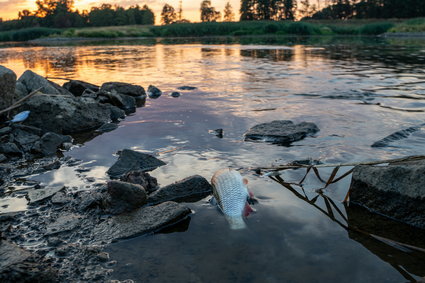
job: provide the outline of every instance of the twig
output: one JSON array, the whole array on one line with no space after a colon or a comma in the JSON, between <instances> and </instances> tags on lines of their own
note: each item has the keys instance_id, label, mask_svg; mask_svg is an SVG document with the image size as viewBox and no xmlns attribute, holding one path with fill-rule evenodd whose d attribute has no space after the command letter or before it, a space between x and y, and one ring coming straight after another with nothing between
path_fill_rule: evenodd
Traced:
<instances>
[{"instance_id":1,"label":"twig","mask_svg":"<svg viewBox=\"0 0 425 283\"><path fill-rule=\"evenodd\" d=\"M72 79L57 77L49 77L47 76L44 78L48 79L52 79L63 80L72 81Z\"/></svg>"},{"instance_id":2,"label":"twig","mask_svg":"<svg viewBox=\"0 0 425 283\"><path fill-rule=\"evenodd\" d=\"M0 115L8 112L16 108L20 107L22 103L30 98L40 91L43 88L38 88L26 96L16 102L9 107L5 109L1 110L0 111Z\"/></svg>"}]
</instances>

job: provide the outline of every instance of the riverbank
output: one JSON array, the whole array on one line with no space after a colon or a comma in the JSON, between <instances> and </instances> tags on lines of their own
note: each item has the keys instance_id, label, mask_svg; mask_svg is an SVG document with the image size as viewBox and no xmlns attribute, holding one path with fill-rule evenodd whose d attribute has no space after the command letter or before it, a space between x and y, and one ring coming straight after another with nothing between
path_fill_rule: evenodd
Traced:
<instances>
[{"instance_id":1,"label":"riverbank","mask_svg":"<svg viewBox=\"0 0 425 283\"><path fill-rule=\"evenodd\" d=\"M94 27L84 28L57 29L45 28L40 27L10 31L0 32L0 41L25 41L43 38L122 38L130 37L135 38L148 37L152 38L161 37L194 37L217 36L247 36L270 35L322 35L326 36L335 35L349 35L353 36L376 35L380 35L386 33L420 33L425 31L425 18L407 20L393 19L384 20L380 19L336 21L335 20L307 21L292 22L290 21L265 21L229 22L185 23L160 26L137 25L127 26Z\"/></svg>"}]
</instances>

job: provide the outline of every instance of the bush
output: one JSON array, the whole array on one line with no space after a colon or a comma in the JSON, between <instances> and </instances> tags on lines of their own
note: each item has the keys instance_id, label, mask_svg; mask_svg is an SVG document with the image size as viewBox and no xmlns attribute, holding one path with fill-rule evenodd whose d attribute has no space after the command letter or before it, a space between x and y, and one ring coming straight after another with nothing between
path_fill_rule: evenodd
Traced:
<instances>
[{"instance_id":1,"label":"bush","mask_svg":"<svg viewBox=\"0 0 425 283\"><path fill-rule=\"evenodd\" d=\"M320 28L317 26L308 23L302 22L292 22L287 26L286 31L288 34L303 35L312 35L321 34Z\"/></svg>"},{"instance_id":2,"label":"bush","mask_svg":"<svg viewBox=\"0 0 425 283\"><path fill-rule=\"evenodd\" d=\"M264 26L264 33L268 34L272 34L277 32L279 29L278 25L273 23L271 23Z\"/></svg>"},{"instance_id":3,"label":"bush","mask_svg":"<svg viewBox=\"0 0 425 283\"><path fill-rule=\"evenodd\" d=\"M29 28L11 31L3 32L0 33L0 41L26 41L49 36L55 34L60 34L62 30L49 28L39 27L35 27L37 28Z\"/></svg>"},{"instance_id":4,"label":"bush","mask_svg":"<svg viewBox=\"0 0 425 283\"><path fill-rule=\"evenodd\" d=\"M386 32L391 29L394 25L393 23L385 22L383 23L379 23L367 24L361 27L359 31L360 34L363 35L377 35L382 34Z\"/></svg>"}]
</instances>

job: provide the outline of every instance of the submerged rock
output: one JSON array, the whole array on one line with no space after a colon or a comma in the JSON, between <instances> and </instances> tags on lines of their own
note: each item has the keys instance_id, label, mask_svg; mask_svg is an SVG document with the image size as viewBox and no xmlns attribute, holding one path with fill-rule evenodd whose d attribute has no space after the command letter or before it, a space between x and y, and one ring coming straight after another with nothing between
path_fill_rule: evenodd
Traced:
<instances>
[{"instance_id":1,"label":"submerged rock","mask_svg":"<svg viewBox=\"0 0 425 283\"><path fill-rule=\"evenodd\" d=\"M188 86L182 86L177 88L180 90L196 90L197 88L198 87Z\"/></svg>"},{"instance_id":2,"label":"submerged rock","mask_svg":"<svg viewBox=\"0 0 425 283\"><path fill-rule=\"evenodd\" d=\"M115 123L106 123L96 130L96 132L104 133L112 131L118 128L118 125Z\"/></svg>"},{"instance_id":3,"label":"submerged rock","mask_svg":"<svg viewBox=\"0 0 425 283\"><path fill-rule=\"evenodd\" d=\"M295 124L291 121L287 120L277 120L270 122L257 125L248 130L245 134L245 141L256 140L260 140L284 145L288 145L293 142L301 140L308 136L312 135L318 132L319 128L314 123L306 122Z\"/></svg>"},{"instance_id":4,"label":"submerged rock","mask_svg":"<svg viewBox=\"0 0 425 283\"><path fill-rule=\"evenodd\" d=\"M107 172L111 178L119 178L125 174L131 171L138 170L145 172L154 170L158 167L165 165L165 163L151 155L127 149L125 149L118 153L119 155L118 161L110 168Z\"/></svg>"},{"instance_id":5,"label":"submerged rock","mask_svg":"<svg viewBox=\"0 0 425 283\"><path fill-rule=\"evenodd\" d=\"M402 162L385 166L356 166L353 172L352 180L350 188L350 202L366 207L375 212L420 228L425 229L425 204L423 200L425 199L425 161L414 161Z\"/></svg>"},{"instance_id":6,"label":"submerged rock","mask_svg":"<svg viewBox=\"0 0 425 283\"><path fill-rule=\"evenodd\" d=\"M152 85L151 84L148 88L147 95L148 93L149 98L154 98L152 99L158 98L162 95L162 91L156 87Z\"/></svg>"},{"instance_id":7,"label":"submerged rock","mask_svg":"<svg viewBox=\"0 0 425 283\"><path fill-rule=\"evenodd\" d=\"M183 205L173 202L166 202L155 206L144 207L130 213L111 217L111 218L97 225L93 230L93 237L95 242L104 243L113 242L122 239L126 239L149 233L151 233L181 220L188 216L192 212L189 208Z\"/></svg>"},{"instance_id":8,"label":"submerged rock","mask_svg":"<svg viewBox=\"0 0 425 283\"><path fill-rule=\"evenodd\" d=\"M52 196L58 192L64 189L65 188L58 186L60 187L49 187L42 189L33 189L29 191L27 197L29 201L30 204L34 204L35 203L46 199Z\"/></svg>"},{"instance_id":9,"label":"submerged rock","mask_svg":"<svg viewBox=\"0 0 425 283\"><path fill-rule=\"evenodd\" d=\"M107 82L102 85L100 89L102 91L108 92L112 92L114 91L121 94L130 96L135 97L146 97L146 93L144 88L142 86L125 83L119 82Z\"/></svg>"},{"instance_id":10,"label":"submerged rock","mask_svg":"<svg viewBox=\"0 0 425 283\"><path fill-rule=\"evenodd\" d=\"M407 138L413 133L420 130L421 128L425 126L425 124L423 124L419 126L410 127L396 132L372 144L372 147L384 147L389 146L392 142Z\"/></svg>"},{"instance_id":11,"label":"submerged rock","mask_svg":"<svg viewBox=\"0 0 425 283\"><path fill-rule=\"evenodd\" d=\"M88 90L91 92L96 92L99 90L99 86L82 81L76 80L71 80L63 85L63 88L67 89L70 92L75 96L82 96L85 91Z\"/></svg>"},{"instance_id":12,"label":"submerged rock","mask_svg":"<svg viewBox=\"0 0 425 283\"><path fill-rule=\"evenodd\" d=\"M110 181L107 185L107 193L109 196L105 202L107 211L112 214L120 214L126 212L130 212L146 204L147 197L145 189L140 185L119 181Z\"/></svg>"},{"instance_id":13,"label":"submerged rock","mask_svg":"<svg viewBox=\"0 0 425 283\"><path fill-rule=\"evenodd\" d=\"M0 110L4 109L12 105L14 101L15 91L16 78L17 78L15 73L11 70L2 66L0 66Z\"/></svg>"},{"instance_id":14,"label":"submerged rock","mask_svg":"<svg viewBox=\"0 0 425 283\"><path fill-rule=\"evenodd\" d=\"M176 98L181 96L180 92L173 92L169 95L172 97Z\"/></svg>"},{"instance_id":15,"label":"submerged rock","mask_svg":"<svg viewBox=\"0 0 425 283\"><path fill-rule=\"evenodd\" d=\"M156 191L149 196L148 201L150 203L155 204L167 201L186 202L194 202L199 200L211 194L212 194L212 187L208 181L204 177L196 175L184 179L180 181L161 188Z\"/></svg>"},{"instance_id":16,"label":"submerged rock","mask_svg":"<svg viewBox=\"0 0 425 283\"><path fill-rule=\"evenodd\" d=\"M24 103L21 109L31 111L31 115L25 122L26 125L37 127L45 131L55 132L61 134L70 134L83 132L95 129L110 121L112 114L115 110L109 105L100 104L93 99L85 98L77 98L73 96L36 95Z\"/></svg>"},{"instance_id":17,"label":"submerged rock","mask_svg":"<svg viewBox=\"0 0 425 283\"><path fill-rule=\"evenodd\" d=\"M131 171L127 173L120 178L120 180L126 182L140 185L145 189L147 193L151 193L158 189L158 186L157 179L151 176L147 173L143 171L137 170L135 171Z\"/></svg>"},{"instance_id":18,"label":"submerged rock","mask_svg":"<svg viewBox=\"0 0 425 283\"><path fill-rule=\"evenodd\" d=\"M73 230L79 226L81 222L82 217L80 215L72 213L67 213L60 215L54 222L46 226L46 235L52 235L61 233Z\"/></svg>"},{"instance_id":19,"label":"submerged rock","mask_svg":"<svg viewBox=\"0 0 425 283\"><path fill-rule=\"evenodd\" d=\"M67 95L72 96L72 93L53 82L52 82L37 74L27 69L18 80L18 84L19 83L23 84L26 88L28 94L29 93L41 88L39 92L47 94L63 95Z\"/></svg>"}]
</instances>

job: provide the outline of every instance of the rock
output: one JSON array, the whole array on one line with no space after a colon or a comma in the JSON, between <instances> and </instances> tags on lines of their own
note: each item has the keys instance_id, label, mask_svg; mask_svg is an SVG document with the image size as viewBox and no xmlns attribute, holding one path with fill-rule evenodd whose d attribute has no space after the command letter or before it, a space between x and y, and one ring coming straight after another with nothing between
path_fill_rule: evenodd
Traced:
<instances>
[{"instance_id":1,"label":"rock","mask_svg":"<svg viewBox=\"0 0 425 283\"><path fill-rule=\"evenodd\" d=\"M78 207L78 211L83 212L84 212L90 209L94 209L98 208L102 209L106 207L105 202L105 196L106 186L105 186L103 187L102 187L98 190L82 192L79 192L77 196L78 197L73 200L73 206L74 206Z\"/></svg>"},{"instance_id":2,"label":"rock","mask_svg":"<svg viewBox=\"0 0 425 283\"><path fill-rule=\"evenodd\" d=\"M53 170L59 169L61 166L61 162L58 160L56 160L52 162L44 165L42 167L43 169L48 171Z\"/></svg>"},{"instance_id":3,"label":"rock","mask_svg":"<svg viewBox=\"0 0 425 283\"><path fill-rule=\"evenodd\" d=\"M58 192L52 196L51 201L54 204L63 204L67 203L71 201L71 198L67 196L65 192L61 191Z\"/></svg>"},{"instance_id":4,"label":"rock","mask_svg":"<svg viewBox=\"0 0 425 283\"><path fill-rule=\"evenodd\" d=\"M12 128L10 127L2 127L4 128L0 128L0 136L2 136L8 134L12 131Z\"/></svg>"},{"instance_id":5,"label":"rock","mask_svg":"<svg viewBox=\"0 0 425 283\"><path fill-rule=\"evenodd\" d=\"M154 232L164 227L177 222L188 216L192 212L189 208L183 205L172 202L167 202L154 206L144 207L130 213L115 216L97 225L93 230L93 237L95 241L100 243L109 242L113 242L122 239L126 239L149 233Z\"/></svg>"},{"instance_id":6,"label":"rock","mask_svg":"<svg viewBox=\"0 0 425 283\"><path fill-rule=\"evenodd\" d=\"M425 160L420 161L411 161L392 164L385 166L356 166L353 172L352 180L350 188L350 203L361 205L375 212L420 228L425 229L425 204L423 200L425 199Z\"/></svg>"},{"instance_id":7,"label":"rock","mask_svg":"<svg viewBox=\"0 0 425 283\"><path fill-rule=\"evenodd\" d=\"M212 194L212 187L208 181L204 177L196 175L184 179L180 181L161 188L150 195L148 199L149 203L155 204L167 201L186 202L194 202L199 200L211 194Z\"/></svg>"},{"instance_id":8,"label":"rock","mask_svg":"<svg viewBox=\"0 0 425 283\"><path fill-rule=\"evenodd\" d=\"M20 149L19 149L15 143L7 142L8 143L4 143L0 144L0 153L3 153L9 155L21 155L22 153Z\"/></svg>"},{"instance_id":9,"label":"rock","mask_svg":"<svg viewBox=\"0 0 425 283\"><path fill-rule=\"evenodd\" d=\"M4 109L12 105L14 101L15 91L16 78L17 78L15 73L11 70L0 65L0 110Z\"/></svg>"},{"instance_id":10,"label":"rock","mask_svg":"<svg viewBox=\"0 0 425 283\"><path fill-rule=\"evenodd\" d=\"M24 97L29 94L27 90L25 85L24 84L20 82L16 82L15 89L15 101L16 101Z\"/></svg>"},{"instance_id":11,"label":"rock","mask_svg":"<svg viewBox=\"0 0 425 283\"><path fill-rule=\"evenodd\" d=\"M188 86L182 86L177 88L180 90L196 90L197 88L196 87Z\"/></svg>"},{"instance_id":12,"label":"rock","mask_svg":"<svg viewBox=\"0 0 425 283\"><path fill-rule=\"evenodd\" d=\"M127 173L120 178L120 180L126 182L140 185L145 189L147 193L151 193L159 188L158 187L157 179L151 176L148 173L138 170L135 171L131 171Z\"/></svg>"},{"instance_id":13,"label":"rock","mask_svg":"<svg viewBox=\"0 0 425 283\"><path fill-rule=\"evenodd\" d=\"M211 134L213 134L219 138L223 138L223 133L224 133L223 129L220 128L220 129L211 130L207 131Z\"/></svg>"},{"instance_id":14,"label":"rock","mask_svg":"<svg viewBox=\"0 0 425 283\"><path fill-rule=\"evenodd\" d=\"M15 129L13 132L13 136L14 142L20 145L21 147L25 152L29 152L33 147L36 142L40 140L40 136L24 131L20 129Z\"/></svg>"},{"instance_id":15,"label":"rock","mask_svg":"<svg viewBox=\"0 0 425 283\"><path fill-rule=\"evenodd\" d=\"M125 112L119 108L115 106L111 105L109 106L111 111L110 118L112 122L117 122L121 119L124 119L125 117Z\"/></svg>"},{"instance_id":16,"label":"rock","mask_svg":"<svg viewBox=\"0 0 425 283\"><path fill-rule=\"evenodd\" d=\"M54 155L57 153L58 149L63 143L72 142L72 138L69 136L60 135L55 133L49 132L48 132L41 137L40 141L35 144L33 150L40 153L44 156L49 156Z\"/></svg>"},{"instance_id":17,"label":"rock","mask_svg":"<svg viewBox=\"0 0 425 283\"><path fill-rule=\"evenodd\" d=\"M46 199L52 196L63 189L65 187L46 187L48 188L40 189L33 189L29 191L28 192L27 198L28 198L30 204L34 204L35 203Z\"/></svg>"},{"instance_id":18,"label":"rock","mask_svg":"<svg viewBox=\"0 0 425 283\"><path fill-rule=\"evenodd\" d=\"M295 125L292 121L286 120L276 120L271 122L257 125L248 130L245 134L245 141L254 140L260 140L277 144L288 145L293 142L298 141L303 139L307 136L313 135L319 131L319 129L314 123L304 122Z\"/></svg>"},{"instance_id":19,"label":"rock","mask_svg":"<svg viewBox=\"0 0 425 283\"><path fill-rule=\"evenodd\" d=\"M152 85L151 84L148 88L147 95L148 93L149 98L154 98L152 99L158 98L162 95L162 91L156 87Z\"/></svg>"},{"instance_id":20,"label":"rock","mask_svg":"<svg viewBox=\"0 0 425 283\"><path fill-rule=\"evenodd\" d=\"M409 137L411 133L418 131L422 128L421 127L425 126L425 124L423 124L423 125L411 127L398 131L376 142L371 145L371 147L384 147L389 146L390 143Z\"/></svg>"},{"instance_id":21,"label":"rock","mask_svg":"<svg viewBox=\"0 0 425 283\"><path fill-rule=\"evenodd\" d=\"M106 123L96 130L96 132L98 132L103 133L112 131L118 128L118 125L114 123Z\"/></svg>"},{"instance_id":22,"label":"rock","mask_svg":"<svg viewBox=\"0 0 425 283\"><path fill-rule=\"evenodd\" d=\"M28 93L32 92L40 88L41 93L49 94L62 95L67 95L71 96L72 94L67 90L54 83L35 73L30 70L26 70L22 75L17 81L25 86Z\"/></svg>"},{"instance_id":23,"label":"rock","mask_svg":"<svg viewBox=\"0 0 425 283\"><path fill-rule=\"evenodd\" d=\"M146 172L147 171L151 171L161 166L165 165L165 163L151 155L134 151L127 149L123 149L119 154L119 159L107 172L111 178L119 178L123 175L131 171L138 170Z\"/></svg>"},{"instance_id":24,"label":"rock","mask_svg":"<svg viewBox=\"0 0 425 283\"><path fill-rule=\"evenodd\" d=\"M0 264L0 273L2 273L2 271L8 267L24 261L28 259L31 255L31 253L27 251L22 249L18 246L17 245L7 241L3 240L1 240L0 247L0 255L1 259Z\"/></svg>"},{"instance_id":25,"label":"rock","mask_svg":"<svg viewBox=\"0 0 425 283\"><path fill-rule=\"evenodd\" d=\"M7 160L7 157L5 155L1 154L0 155L0 163ZM1 182L0 184L1 186Z\"/></svg>"},{"instance_id":26,"label":"rock","mask_svg":"<svg viewBox=\"0 0 425 283\"><path fill-rule=\"evenodd\" d=\"M136 104L137 107L141 107L145 105L146 101L146 95L144 96L140 96L134 97Z\"/></svg>"},{"instance_id":27,"label":"rock","mask_svg":"<svg viewBox=\"0 0 425 283\"><path fill-rule=\"evenodd\" d=\"M70 92L75 96L82 96L85 91L88 90L91 92L96 92L99 90L99 86L82 81L76 80L71 80L63 85L63 88L67 89Z\"/></svg>"},{"instance_id":28,"label":"rock","mask_svg":"<svg viewBox=\"0 0 425 283\"><path fill-rule=\"evenodd\" d=\"M117 215L126 212L130 212L146 204L147 197L145 189L140 185L128 183L120 181L110 181L107 185L107 190L108 198L106 202L106 209L109 213Z\"/></svg>"},{"instance_id":29,"label":"rock","mask_svg":"<svg viewBox=\"0 0 425 283\"><path fill-rule=\"evenodd\" d=\"M80 226L81 220L81 216L78 215L73 213L67 213L60 215L56 220L56 221L46 226L46 235L52 235L64 232L70 231Z\"/></svg>"},{"instance_id":30,"label":"rock","mask_svg":"<svg viewBox=\"0 0 425 283\"><path fill-rule=\"evenodd\" d=\"M13 124L13 128L15 129L19 129L24 131L38 136L42 136L44 133L44 131L39 128L25 125L21 124Z\"/></svg>"},{"instance_id":31,"label":"rock","mask_svg":"<svg viewBox=\"0 0 425 283\"><path fill-rule=\"evenodd\" d=\"M71 134L84 132L95 129L108 122L116 111L111 105L98 104L95 100L87 98L77 98L73 96L36 95L24 103L21 109L27 110L31 110L31 115L25 122L26 125L37 127L45 131L55 132L61 134Z\"/></svg>"},{"instance_id":32,"label":"rock","mask_svg":"<svg viewBox=\"0 0 425 283\"><path fill-rule=\"evenodd\" d=\"M129 114L135 112L136 106L136 101L134 97L118 93L114 90L111 92L102 91L98 93L98 98L97 100L101 103L108 103L120 108L120 109L124 110L126 114Z\"/></svg>"},{"instance_id":33,"label":"rock","mask_svg":"<svg viewBox=\"0 0 425 283\"><path fill-rule=\"evenodd\" d=\"M115 91L118 93L134 97L146 97L146 93L144 88L140 86L126 83L116 82L107 82L109 83L105 83L102 85L100 90L103 91L110 92Z\"/></svg>"},{"instance_id":34,"label":"rock","mask_svg":"<svg viewBox=\"0 0 425 283\"><path fill-rule=\"evenodd\" d=\"M175 97L176 98L181 96L180 92L173 92L169 95L172 97Z\"/></svg>"}]
</instances>

